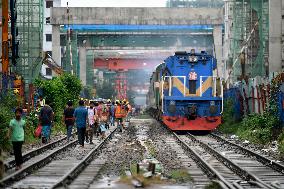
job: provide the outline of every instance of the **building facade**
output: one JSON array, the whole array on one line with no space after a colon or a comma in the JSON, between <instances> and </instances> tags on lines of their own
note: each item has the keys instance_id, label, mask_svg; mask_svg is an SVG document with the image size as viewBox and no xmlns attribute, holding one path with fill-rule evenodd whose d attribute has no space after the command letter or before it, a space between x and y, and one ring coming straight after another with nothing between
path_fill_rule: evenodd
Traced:
<instances>
[{"instance_id":1,"label":"building facade","mask_svg":"<svg viewBox=\"0 0 284 189\"><path fill-rule=\"evenodd\" d=\"M44 17L43 20L43 44L42 51L45 52L47 52L52 58L52 25L50 24L50 20L51 8L54 7L61 7L61 0L46 0L44 1L43 10ZM49 79L51 79L54 74L52 70L47 66L43 64L41 70L41 74L45 77ZM56 63L60 65L60 62L56 62Z\"/></svg>"}]
</instances>

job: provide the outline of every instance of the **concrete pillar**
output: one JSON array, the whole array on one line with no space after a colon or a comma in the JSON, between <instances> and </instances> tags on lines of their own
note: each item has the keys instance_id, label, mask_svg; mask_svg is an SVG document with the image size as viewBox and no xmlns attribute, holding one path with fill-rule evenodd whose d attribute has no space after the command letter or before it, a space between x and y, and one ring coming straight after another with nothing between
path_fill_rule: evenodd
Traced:
<instances>
[{"instance_id":1,"label":"concrete pillar","mask_svg":"<svg viewBox=\"0 0 284 189\"><path fill-rule=\"evenodd\" d=\"M282 0L270 0L269 3L269 60L269 71L270 73L277 72L281 72L282 68L282 46L281 42L282 38L281 32L282 28L282 17L281 13L282 5Z\"/></svg>"},{"instance_id":2,"label":"concrete pillar","mask_svg":"<svg viewBox=\"0 0 284 189\"><path fill-rule=\"evenodd\" d=\"M83 85L85 86L86 84L86 62L87 64L86 57L86 48L84 47L79 47L79 57L80 73L79 71L80 75L80 80L81 80Z\"/></svg>"},{"instance_id":3,"label":"concrete pillar","mask_svg":"<svg viewBox=\"0 0 284 189\"><path fill-rule=\"evenodd\" d=\"M52 28L52 56L56 63L61 66L61 56L60 39L60 26L58 25L53 25Z\"/></svg>"},{"instance_id":4,"label":"concrete pillar","mask_svg":"<svg viewBox=\"0 0 284 189\"><path fill-rule=\"evenodd\" d=\"M217 62L217 76L222 77L224 77L223 72L223 66L222 49L222 26L220 25L216 25L218 26L214 26L213 32L214 46Z\"/></svg>"}]
</instances>

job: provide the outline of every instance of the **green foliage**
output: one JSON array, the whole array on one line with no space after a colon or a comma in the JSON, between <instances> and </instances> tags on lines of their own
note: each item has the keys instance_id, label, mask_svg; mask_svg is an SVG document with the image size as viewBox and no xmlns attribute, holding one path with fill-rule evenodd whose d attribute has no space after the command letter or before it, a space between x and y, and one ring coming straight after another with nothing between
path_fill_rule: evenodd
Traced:
<instances>
[{"instance_id":1,"label":"green foliage","mask_svg":"<svg viewBox=\"0 0 284 189\"><path fill-rule=\"evenodd\" d=\"M25 135L25 142L30 143L32 143L38 140L38 139L34 137L34 132L38 125L38 118L36 112L37 111L33 111L31 112L26 116L25 121L26 119Z\"/></svg>"},{"instance_id":2,"label":"green foliage","mask_svg":"<svg viewBox=\"0 0 284 189\"><path fill-rule=\"evenodd\" d=\"M35 85L43 90L44 98L45 98L47 103L51 106L56 113L57 113L63 110L66 104L69 100L73 101L78 99L80 94L81 89L82 91L82 86L81 82L77 77L70 74L65 74L61 76L54 78L51 80L37 80L35 81ZM60 118L60 114L56 114L56 120L57 122Z\"/></svg>"},{"instance_id":3,"label":"green foliage","mask_svg":"<svg viewBox=\"0 0 284 189\"><path fill-rule=\"evenodd\" d=\"M10 91L6 94L1 94L0 99L0 141L0 150L2 149L6 151L7 150L11 147L11 145L7 136L9 125L10 120L14 117L14 113L13 109L17 106L17 102L16 98L12 92Z\"/></svg>"},{"instance_id":4,"label":"green foliage","mask_svg":"<svg viewBox=\"0 0 284 189\"><path fill-rule=\"evenodd\" d=\"M224 103L224 111L222 117L223 122L218 128L218 130L224 133L230 134L235 133L238 129L239 121L234 118L234 114L235 112L233 107L234 103L232 99L227 99Z\"/></svg>"},{"instance_id":5,"label":"green foliage","mask_svg":"<svg viewBox=\"0 0 284 189\"><path fill-rule=\"evenodd\" d=\"M224 123L218 128L221 132L229 134L237 134L240 138L244 140L248 140L254 143L258 143L263 144L270 142L273 138L273 129L279 125L279 119L273 114L269 112L264 112L263 115L259 114L252 114L245 116L243 120L240 122L234 121L233 115L232 100L231 102L230 100L225 102L223 118Z\"/></svg>"},{"instance_id":6,"label":"green foliage","mask_svg":"<svg viewBox=\"0 0 284 189\"><path fill-rule=\"evenodd\" d=\"M205 189L222 189L222 188L219 184L215 182L211 182L210 184L205 187Z\"/></svg>"},{"instance_id":7,"label":"green foliage","mask_svg":"<svg viewBox=\"0 0 284 189\"><path fill-rule=\"evenodd\" d=\"M280 153L281 159L284 159L284 129L283 129L277 140L278 142L278 149Z\"/></svg>"},{"instance_id":8,"label":"green foliage","mask_svg":"<svg viewBox=\"0 0 284 189\"><path fill-rule=\"evenodd\" d=\"M170 177L178 182L183 183L189 182L194 180L193 179L190 174L189 174L187 170L183 169L179 169L177 170L173 170L170 175Z\"/></svg>"},{"instance_id":9,"label":"green foliage","mask_svg":"<svg viewBox=\"0 0 284 189\"><path fill-rule=\"evenodd\" d=\"M80 93L83 87L80 80L76 76L69 74L64 74L60 76L52 79L53 80L42 80L36 79L35 84L37 88L41 88L43 91L43 98L45 98L47 104L49 104L53 109L55 113L54 123L52 129L53 133L63 132L64 131L65 133L65 128L62 123L63 111L66 105L66 104L69 100L73 101L74 104L76 104L79 98Z\"/></svg>"},{"instance_id":10,"label":"green foliage","mask_svg":"<svg viewBox=\"0 0 284 189\"><path fill-rule=\"evenodd\" d=\"M7 150L11 147L11 145L9 141L9 138L7 138L8 131L9 125L10 120L13 118L14 114L12 110L6 107L2 106L1 105L0 114L0 131L1 129L0 136L0 148L6 151Z\"/></svg>"}]
</instances>

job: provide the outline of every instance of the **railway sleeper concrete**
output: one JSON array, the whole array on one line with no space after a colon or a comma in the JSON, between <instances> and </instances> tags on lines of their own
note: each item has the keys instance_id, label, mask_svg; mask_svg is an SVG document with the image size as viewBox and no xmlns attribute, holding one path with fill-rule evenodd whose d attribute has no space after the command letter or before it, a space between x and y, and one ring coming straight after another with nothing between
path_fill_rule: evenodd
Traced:
<instances>
[{"instance_id":1,"label":"railway sleeper concrete","mask_svg":"<svg viewBox=\"0 0 284 189\"><path fill-rule=\"evenodd\" d=\"M8 187L9 188L50 188L55 184L67 173L74 167L93 149L102 141L95 137L92 142L95 144L91 144L85 143L84 148L80 148L79 145L74 146L76 147L69 148L55 157L52 162L49 163L43 167L38 170L34 172L30 175ZM114 129L113 127L112 130Z\"/></svg>"},{"instance_id":2,"label":"railway sleeper concrete","mask_svg":"<svg viewBox=\"0 0 284 189\"><path fill-rule=\"evenodd\" d=\"M206 177L206 176L204 173L198 166L191 158L191 157L187 155L183 148L171 137L167 137L167 142L170 146L176 153L182 163L182 164L190 174L193 180L194 186L194 188L204 188L205 186L210 184L210 179Z\"/></svg>"}]
</instances>

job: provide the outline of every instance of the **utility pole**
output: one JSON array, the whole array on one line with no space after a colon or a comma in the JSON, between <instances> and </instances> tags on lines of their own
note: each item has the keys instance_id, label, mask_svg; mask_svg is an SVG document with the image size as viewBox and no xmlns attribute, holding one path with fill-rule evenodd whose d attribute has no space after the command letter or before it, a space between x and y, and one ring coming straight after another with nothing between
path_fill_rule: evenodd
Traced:
<instances>
[{"instance_id":1,"label":"utility pole","mask_svg":"<svg viewBox=\"0 0 284 189\"><path fill-rule=\"evenodd\" d=\"M68 24L68 28L67 32L68 40L69 52L70 50L69 54L70 52L70 68L72 76L74 74L73 71L73 67L72 56L72 52L71 39L71 35L70 20L70 13L69 15L70 11L68 5L68 1L67 4L67 8Z\"/></svg>"},{"instance_id":2,"label":"utility pole","mask_svg":"<svg viewBox=\"0 0 284 189\"><path fill-rule=\"evenodd\" d=\"M2 0L2 88L3 92L6 92L8 88L8 83L9 65L9 54L8 29L9 12L8 9L8 0Z\"/></svg>"}]
</instances>

